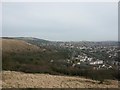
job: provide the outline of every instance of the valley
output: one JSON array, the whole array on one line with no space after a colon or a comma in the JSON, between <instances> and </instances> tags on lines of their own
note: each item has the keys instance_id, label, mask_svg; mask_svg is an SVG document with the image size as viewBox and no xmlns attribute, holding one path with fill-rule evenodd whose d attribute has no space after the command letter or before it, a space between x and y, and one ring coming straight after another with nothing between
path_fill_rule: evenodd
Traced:
<instances>
[{"instance_id":1,"label":"valley","mask_svg":"<svg viewBox=\"0 0 120 90\"><path fill-rule=\"evenodd\" d=\"M2 55L3 83L3 87L6 88L14 87L17 88L34 88L32 87L39 88L91 88L109 88L113 87L113 88L118 86L119 73L118 71L119 59L117 58L117 54L119 51L117 46L117 42L81 42L63 42L49 41L35 38L27 37L3 37L2 40ZM59 84L64 81L64 84ZM29 83L26 82L31 82Z\"/></svg>"}]
</instances>

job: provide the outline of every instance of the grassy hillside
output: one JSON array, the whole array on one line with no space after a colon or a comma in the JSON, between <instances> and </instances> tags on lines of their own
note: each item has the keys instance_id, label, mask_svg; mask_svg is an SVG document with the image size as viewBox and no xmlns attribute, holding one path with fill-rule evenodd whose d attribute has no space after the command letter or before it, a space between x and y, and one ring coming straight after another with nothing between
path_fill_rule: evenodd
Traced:
<instances>
[{"instance_id":1,"label":"grassy hillside","mask_svg":"<svg viewBox=\"0 0 120 90\"><path fill-rule=\"evenodd\" d=\"M118 88L118 81L112 80L106 80L103 84L99 84L99 81L92 80L90 79L86 79L82 77L78 77L64 76L53 75L45 74L28 74L20 72L10 71L3 71L3 88L12 88L11 90L13 90L13 88L96 88L98 89L92 89L95 90L99 90L98 88ZM104 90L108 90L110 89L106 89ZM77 89L72 89L75 90ZM90 89L85 89L88 90ZM51 89L53 90L55 89ZM103 89L99 89L101 90Z\"/></svg>"},{"instance_id":2,"label":"grassy hillside","mask_svg":"<svg viewBox=\"0 0 120 90\"><path fill-rule=\"evenodd\" d=\"M3 51L4 52L10 52L8 53L13 52L17 52L15 53L24 52L33 52L40 51L40 47L38 47L34 45L33 45L21 40L11 39L2 39L2 45L1 43Z\"/></svg>"},{"instance_id":3,"label":"grassy hillside","mask_svg":"<svg viewBox=\"0 0 120 90\"><path fill-rule=\"evenodd\" d=\"M56 52L53 50L54 51L47 50L43 48L41 48L32 44L30 44L26 42L21 40L11 39L3 39L2 42L2 57L3 63L2 61L3 66L3 70L10 70L19 71L35 73L37 72L38 73L53 73L55 74L53 70L52 71L52 66L50 61L53 60L62 60L66 59L68 55L66 51L62 51Z\"/></svg>"}]
</instances>

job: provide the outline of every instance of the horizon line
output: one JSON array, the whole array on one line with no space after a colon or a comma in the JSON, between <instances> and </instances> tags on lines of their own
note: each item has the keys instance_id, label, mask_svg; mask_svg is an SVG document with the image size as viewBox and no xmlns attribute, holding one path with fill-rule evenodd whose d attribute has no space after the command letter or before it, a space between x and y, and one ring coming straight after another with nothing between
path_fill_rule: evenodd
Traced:
<instances>
[{"instance_id":1,"label":"horizon line","mask_svg":"<svg viewBox=\"0 0 120 90\"><path fill-rule=\"evenodd\" d=\"M118 40L51 40L43 38L38 37L34 37L30 36L31 37L27 36L3 36L1 37L0 35L0 38L33 38L40 39L48 41L57 42L115 42L113 41L118 42L120 41Z\"/></svg>"}]
</instances>

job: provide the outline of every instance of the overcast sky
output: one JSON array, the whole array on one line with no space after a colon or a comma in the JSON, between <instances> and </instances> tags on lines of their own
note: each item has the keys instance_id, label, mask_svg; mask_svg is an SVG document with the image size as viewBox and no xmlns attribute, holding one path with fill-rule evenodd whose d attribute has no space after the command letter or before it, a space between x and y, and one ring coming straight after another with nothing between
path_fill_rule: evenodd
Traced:
<instances>
[{"instance_id":1,"label":"overcast sky","mask_svg":"<svg viewBox=\"0 0 120 90\"><path fill-rule=\"evenodd\" d=\"M10 36L19 37L23 36L30 37L34 37L55 41L85 41L100 41L113 40L117 40L118 38L118 10L117 3L106 3L84 2L85 3L78 2L74 3L66 2L51 2L41 3L43 2L35 3L18 3L12 2L14 3L3 3L2 12L3 17L2 28L2 32L3 36Z\"/></svg>"}]
</instances>

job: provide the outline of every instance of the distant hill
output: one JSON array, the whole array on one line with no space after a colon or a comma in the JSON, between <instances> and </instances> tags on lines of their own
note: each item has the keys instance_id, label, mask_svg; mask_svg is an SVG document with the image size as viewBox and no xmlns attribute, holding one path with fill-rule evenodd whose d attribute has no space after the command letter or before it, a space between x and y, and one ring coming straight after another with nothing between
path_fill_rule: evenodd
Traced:
<instances>
[{"instance_id":1,"label":"distant hill","mask_svg":"<svg viewBox=\"0 0 120 90\"><path fill-rule=\"evenodd\" d=\"M34 73L38 72L45 73L53 73L52 67L50 61L53 60L61 60L61 59L63 60L67 58L68 54L68 52L64 51L64 50L60 52L54 50L50 50L40 46L36 46L38 45L34 44L38 42L36 41L39 40L39 44L40 43L41 43L40 41L45 41L43 40L37 39L35 38L11 38L5 37L1 39L0 39L2 44L0 46L2 49L2 69L5 70L21 71L26 72L30 72ZM28 42L30 40L32 42L34 42L34 39L35 41L35 43L34 43L33 44Z\"/></svg>"},{"instance_id":2,"label":"distant hill","mask_svg":"<svg viewBox=\"0 0 120 90\"><path fill-rule=\"evenodd\" d=\"M46 40L42 39L40 39L32 37L1 37L4 39L12 39L21 40L26 42L40 47L40 46L44 46L48 44L51 45L49 44L53 45L53 42L51 41Z\"/></svg>"},{"instance_id":3,"label":"distant hill","mask_svg":"<svg viewBox=\"0 0 120 90\"><path fill-rule=\"evenodd\" d=\"M15 37L15 39L17 39L27 41L38 41L40 43L50 43L50 41L42 39L40 39L32 37Z\"/></svg>"},{"instance_id":4,"label":"distant hill","mask_svg":"<svg viewBox=\"0 0 120 90\"><path fill-rule=\"evenodd\" d=\"M59 46L59 44L64 43L76 45L85 46L118 46L118 41L94 41L96 42L92 41L69 41L65 42L57 41L51 41L37 38L31 37L1 37L4 39L14 39L21 40L25 41L34 45L41 46L51 45L52 46Z\"/></svg>"},{"instance_id":5,"label":"distant hill","mask_svg":"<svg viewBox=\"0 0 120 90\"><path fill-rule=\"evenodd\" d=\"M47 40L41 39L30 37L16 37L16 39L21 40L23 40L29 43L39 46L50 43L52 43L52 42Z\"/></svg>"},{"instance_id":6,"label":"distant hill","mask_svg":"<svg viewBox=\"0 0 120 90\"><path fill-rule=\"evenodd\" d=\"M20 40L9 38L4 39L6 38L2 39L2 45L1 43L3 52L25 52L36 51L40 51L40 47L33 45L22 40Z\"/></svg>"}]
</instances>

